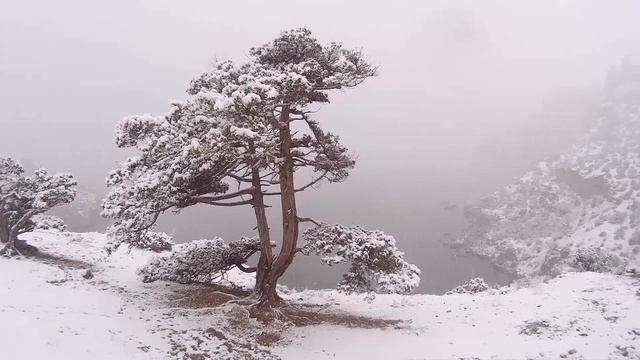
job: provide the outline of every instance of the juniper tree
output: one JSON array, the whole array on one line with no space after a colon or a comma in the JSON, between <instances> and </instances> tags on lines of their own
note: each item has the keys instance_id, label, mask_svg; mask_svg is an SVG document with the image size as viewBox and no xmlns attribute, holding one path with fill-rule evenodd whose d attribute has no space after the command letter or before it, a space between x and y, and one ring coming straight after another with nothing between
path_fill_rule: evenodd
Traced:
<instances>
[{"instance_id":1,"label":"juniper tree","mask_svg":"<svg viewBox=\"0 0 640 360\"><path fill-rule=\"evenodd\" d=\"M117 219L111 230L117 244L124 241L139 246L149 244L148 238L154 234L151 230L161 213L171 209L176 210L197 204L207 204L215 206L252 206L254 210L260 247L260 257L256 268L240 267L245 271L256 271L256 292L262 305L279 302L276 285L299 251L298 241L299 223L310 219L297 216L296 194L323 181L336 182L345 180L355 162L335 135L322 129L319 122L312 117L313 104L329 102L329 91L355 87L376 73L375 68L368 64L360 51L345 49L339 44L321 45L306 28L283 32L275 41L250 50L250 62L236 66L231 62L221 62L191 81L185 101L174 102L170 111L161 117L147 115L127 117L118 124L116 142L119 147L136 147L141 154L128 160L109 175L108 184L112 188L103 204L103 215ZM266 213L265 197L279 196L282 215L282 241L277 255L273 253ZM296 187L293 175L302 169L310 169L313 175ZM247 250L246 256L234 256L234 261L244 260L254 252L250 248L234 247ZM229 264L220 264L219 269L227 269ZM213 253L224 253L225 249L217 249ZM299 122L294 133L291 126Z\"/></svg>"},{"instance_id":2,"label":"juniper tree","mask_svg":"<svg viewBox=\"0 0 640 360\"><path fill-rule=\"evenodd\" d=\"M0 242L5 245L0 252L7 255L19 253L17 246L18 235L33 230L36 224L32 219L37 215L42 214L57 206L69 203L74 199L76 193L75 182L70 174L59 173L50 175L45 169L36 170L32 176L24 176L24 167L10 157L0 157Z\"/></svg>"}]
</instances>

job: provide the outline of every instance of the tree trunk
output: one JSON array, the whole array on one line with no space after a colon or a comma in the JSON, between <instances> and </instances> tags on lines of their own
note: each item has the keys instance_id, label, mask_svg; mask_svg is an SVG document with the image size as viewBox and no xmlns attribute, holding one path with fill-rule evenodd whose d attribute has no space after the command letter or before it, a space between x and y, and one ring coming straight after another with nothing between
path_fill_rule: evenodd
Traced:
<instances>
[{"instance_id":1,"label":"tree trunk","mask_svg":"<svg viewBox=\"0 0 640 360\"><path fill-rule=\"evenodd\" d=\"M282 160L279 169L279 178L283 232L283 239L280 251L278 255L272 264L271 270L267 273L263 282L263 290L267 291L267 296L266 300L270 303L278 302L280 299L276 291L276 285L279 279L284 273L293 261L294 256L297 248L298 232L298 226L297 211L295 199L293 171L293 160L291 152L292 144L288 107L284 107L280 115L279 123L280 129L279 137L281 142L280 147L280 156Z\"/></svg>"},{"instance_id":2,"label":"tree trunk","mask_svg":"<svg viewBox=\"0 0 640 360\"><path fill-rule=\"evenodd\" d=\"M277 294L275 294L275 287L271 287L267 280L272 267L273 256L269 229L261 183L259 167L255 164L252 169L252 187L254 188L253 199L253 205L261 247L261 252L256 272L256 282L254 292L260 297L260 303L271 303L278 300ZM253 142L249 141L249 150L252 155L255 151Z\"/></svg>"},{"instance_id":3,"label":"tree trunk","mask_svg":"<svg viewBox=\"0 0 640 360\"><path fill-rule=\"evenodd\" d=\"M4 246L0 251L0 254L8 256L12 256L14 255L21 254L17 251L16 247L17 235L18 237L17 231L17 227L13 226L9 231L7 236L7 240Z\"/></svg>"},{"instance_id":4,"label":"tree trunk","mask_svg":"<svg viewBox=\"0 0 640 360\"><path fill-rule=\"evenodd\" d=\"M0 244L4 244L8 242L9 240L9 230L10 232L8 221L2 216L0 216Z\"/></svg>"},{"instance_id":5,"label":"tree trunk","mask_svg":"<svg viewBox=\"0 0 640 360\"><path fill-rule=\"evenodd\" d=\"M6 255L10 255L20 254L16 249L16 243L18 239L18 234L20 233L20 229L22 225L35 215L44 211L29 210L31 211L28 211L16 221L13 225L9 227L8 240L1 252Z\"/></svg>"}]
</instances>

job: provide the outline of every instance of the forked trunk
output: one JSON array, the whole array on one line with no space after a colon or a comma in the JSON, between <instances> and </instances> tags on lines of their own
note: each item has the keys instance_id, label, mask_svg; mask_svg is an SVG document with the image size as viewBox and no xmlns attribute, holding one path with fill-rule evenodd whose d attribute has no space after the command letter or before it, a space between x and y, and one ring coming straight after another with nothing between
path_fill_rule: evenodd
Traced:
<instances>
[{"instance_id":1,"label":"forked trunk","mask_svg":"<svg viewBox=\"0 0 640 360\"><path fill-rule=\"evenodd\" d=\"M272 268L273 256L270 235L270 230L266 214L266 209L260 176L260 170L258 165L254 164L251 174L252 186L255 189L252 195L254 212L256 219L258 233L260 241L260 256L256 270L256 281L254 291L260 299L260 304L271 304L280 300L275 291L275 286L273 286L267 281ZM253 141L249 141L249 152L255 155L255 147Z\"/></svg>"},{"instance_id":2,"label":"forked trunk","mask_svg":"<svg viewBox=\"0 0 640 360\"><path fill-rule=\"evenodd\" d=\"M298 229L297 208L296 208L293 173L293 160L291 152L292 144L291 133L289 121L289 111L286 106L282 111L279 122L280 128L280 157L282 160L279 170L279 178L282 218L283 239L280 251L278 255L273 262L270 270L266 272L260 282L261 290L264 297L262 300L268 303L274 303L279 301L280 299L276 291L276 286L278 281L292 263L297 249Z\"/></svg>"},{"instance_id":3,"label":"forked trunk","mask_svg":"<svg viewBox=\"0 0 640 360\"><path fill-rule=\"evenodd\" d=\"M264 198L260 182L259 169L255 168L252 171L252 186L254 187L253 202L254 211L256 218L257 226L260 242L260 256L256 270L256 283L254 291L258 294L261 299L268 297L270 293L268 285L265 280L268 276L271 269L273 258L269 227L265 209Z\"/></svg>"}]
</instances>

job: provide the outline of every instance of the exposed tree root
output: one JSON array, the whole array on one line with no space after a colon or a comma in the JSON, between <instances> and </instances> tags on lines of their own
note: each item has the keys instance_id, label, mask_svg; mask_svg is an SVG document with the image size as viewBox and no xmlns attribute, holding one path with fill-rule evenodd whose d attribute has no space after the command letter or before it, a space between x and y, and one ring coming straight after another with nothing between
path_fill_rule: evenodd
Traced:
<instances>
[{"instance_id":1,"label":"exposed tree root","mask_svg":"<svg viewBox=\"0 0 640 360\"><path fill-rule=\"evenodd\" d=\"M10 242L6 243L4 247L0 252L0 256L11 257L17 256L22 257L30 256L37 253L38 249L34 246L27 244L25 240L17 240Z\"/></svg>"},{"instance_id":2,"label":"exposed tree root","mask_svg":"<svg viewBox=\"0 0 640 360\"><path fill-rule=\"evenodd\" d=\"M261 300L258 294L249 291L217 285L181 285L168 296L168 303L173 307L177 307L193 309L220 308L227 305L237 305L245 309L250 317L262 323L267 324L276 322L281 323L288 323L298 327L311 326L323 324L338 325L353 328L381 328L394 327L401 324L400 320L379 319L356 315L337 311L329 307L297 304L292 304L284 300L268 303Z\"/></svg>"}]
</instances>

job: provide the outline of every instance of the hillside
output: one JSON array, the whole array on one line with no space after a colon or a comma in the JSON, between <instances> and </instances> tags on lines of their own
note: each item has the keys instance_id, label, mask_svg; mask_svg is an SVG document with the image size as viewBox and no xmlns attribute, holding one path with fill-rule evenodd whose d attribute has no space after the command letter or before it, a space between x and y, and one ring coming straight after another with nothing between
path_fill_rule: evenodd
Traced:
<instances>
[{"instance_id":1,"label":"hillside","mask_svg":"<svg viewBox=\"0 0 640 360\"><path fill-rule=\"evenodd\" d=\"M380 295L369 301L360 296L348 296L328 290L280 291L294 306L298 320L288 324L265 325L249 318L245 307L237 304L251 280L234 273L222 283L233 287L183 285L158 282L144 285L134 272L150 255L145 252L123 249L108 258L104 252L105 236L97 233L33 232L24 238L41 249L39 255L31 258L0 259L0 334L3 358L44 359L268 359L396 359L437 358L640 358L640 280L632 277L592 273L569 273L547 283L534 284L529 288L504 288L476 294L432 295Z\"/></svg>"},{"instance_id":2,"label":"hillside","mask_svg":"<svg viewBox=\"0 0 640 360\"><path fill-rule=\"evenodd\" d=\"M602 258L613 271L637 268L640 249L640 141L640 106L631 104L607 103L600 107L596 124L582 142L560 157L539 163L537 167L504 189L484 199L477 205L468 209L465 214L470 221L469 229L456 243L472 252L489 258L497 265L518 276L556 275L575 265L571 262L576 256L585 255Z\"/></svg>"}]
</instances>

